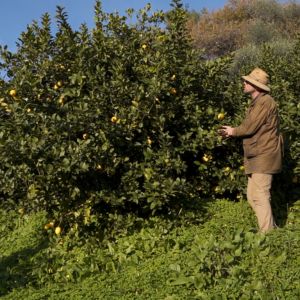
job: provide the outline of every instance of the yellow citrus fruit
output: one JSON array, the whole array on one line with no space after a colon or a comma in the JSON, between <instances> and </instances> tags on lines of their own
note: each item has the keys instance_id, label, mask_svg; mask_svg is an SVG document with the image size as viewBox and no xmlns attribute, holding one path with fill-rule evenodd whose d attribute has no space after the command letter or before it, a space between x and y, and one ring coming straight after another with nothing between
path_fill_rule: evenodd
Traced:
<instances>
[{"instance_id":1,"label":"yellow citrus fruit","mask_svg":"<svg viewBox=\"0 0 300 300\"><path fill-rule=\"evenodd\" d=\"M152 144L152 141L148 136L147 140L147 144L150 145Z\"/></svg>"},{"instance_id":2,"label":"yellow citrus fruit","mask_svg":"<svg viewBox=\"0 0 300 300\"><path fill-rule=\"evenodd\" d=\"M55 89L53 90L58 90L59 88L59 87L56 83L53 88Z\"/></svg>"},{"instance_id":3,"label":"yellow citrus fruit","mask_svg":"<svg viewBox=\"0 0 300 300\"><path fill-rule=\"evenodd\" d=\"M15 89L13 89L9 91L9 95L13 97L14 97L18 94L17 93Z\"/></svg>"},{"instance_id":4,"label":"yellow citrus fruit","mask_svg":"<svg viewBox=\"0 0 300 300\"><path fill-rule=\"evenodd\" d=\"M83 137L84 140L86 140L88 136L87 132L86 134L85 132L82 137Z\"/></svg>"},{"instance_id":5,"label":"yellow citrus fruit","mask_svg":"<svg viewBox=\"0 0 300 300\"><path fill-rule=\"evenodd\" d=\"M227 167L223 170L226 172L230 172L231 168L229 167Z\"/></svg>"},{"instance_id":6,"label":"yellow citrus fruit","mask_svg":"<svg viewBox=\"0 0 300 300\"><path fill-rule=\"evenodd\" d=\"M206 162L209 160L207 156L205 154L202 158L203 161Z\"/></svg>"},{"instance_id":7,"label":"yellow citrus fruit","mask_svg":"<svg viewBox=\"0 0 300 300\"><path fill-rule=\"evenodd\" d=\"M144 51L147 47L147 45L145 44L144 45L143 43L142 48Z\"/></svg>"},{"instance_id":8,"label":"yellow citrus fruit","mask_svg":"<svg viewBox=\"0 0 300 300\"><path fill-rule=\"evenodd\" d=\"M156 38L160 41L163 41L167 38L163 35L160 35Z\"/></svg>"},{"instance_id":9,"label":"yellow citrus fruit","mask_svg":"<svg viewBox=\"0 0 300 300\"><path fill-rule=\"evenodd\" d=\"M174 75L176 74L172 75L171 80L175 80L176 79L176 75Z\"/></svg>"},{"instance_id":10,"label":"yellow citrus fruit","mask_svg":"<svg viewBox=\"0 0 300 300\"><path fill-rule=\"evenodd\" d=\"M24 208L20 208L19 210L18 208L18 213L20 214L24 214Z\"/></svg>"},{"instance_id":11,"label":"yellow citrus fruit","mask_svg":"<svg viewBox=\"0 0 300 300\"><path fill-rule=\"evenodd\" d=\"M111 118L111 122L116 123L118 120L119 119L115 116L114 116Z\"/></svg>"},{"instance_id":12,"label":"yellow citrus fruit","mask_svg":"<svg viewBox=\"0 0 300 300\"><path fill-rule=\"evenodd\" d=\"M240 170L242 171L245 170L244 166L240 166Z\"/></svg>"},{"instance_id":13,"label":"yellow citrus fruit","mask_svg":"<svg viewBox=\"0 0 300 300\"><path fill-rule=\"evenodd\" d=\"M171 88L170 93L174 95L178 92L177 91L175 88Z\"/></svg>"},{"instance_id":14,"label":"yellow citrus fruit","mask_svg":"<svg viewBox=\"0 0 300 300\"><path fill-rule=\"evenodd\" d=\"M55 84L59 87L63 86L62 85L62 82L60 81L59 81Z\"/></svg>"},{"instance_id":15,"label":"yellow citrus fruit","mask_svg":"<svg viewBox=\"0 0 300 300\"><path fill-rule=\"evenodd\" d=\"M61 95L59 98L58 103L60 104L64 104L64 95Z\"/></svg>"},{"instance_id":16,"label":"yellow citrus fruit","mask_svg":"<svg viewBox=\"0 0 300 300\"><path fill-rule=\"evenodd\" d=\"M61 227L59 226L58 225L55 229L55 233L56 235L60 235L61 231Z\"/></svg>"},{"instance_id":17,"label":"yellow citrus fruit","mask_svg":"<svg viewBox=\"0 0 300 300\"><path fill-rule=\"evenodd\" d=\"M44 227L45 230L47 230L51 228L49 224L46 224Z\"/></svg>"},{"instance_id":18,"label":"yellow citrus fruit","mask_svg":"<svg viewBox=\"0 0 300 300\"><path fill-rule=\"evenodd\" d=\"M28 108L27 111L29 114L31 112L31 108Z\"/></svg>"},{"instance_id":19,"label":"yellow citrus fruit","mask_svg":"<svg viewBox=\"0 0 300 300\"><path fill-rule=\"evenodd\" d=\"M223 120L225 116L224 113L219 113L217 117L219 121L220 120Z\"/></svg>"},{"instance_id":20,"label":"yellow citrus fruit","mask_svg":"<svg viewBox=\"0 0 300 300\"><path fill-rule=\"evenodd\" d=\"M45 224L44 229L47 230L54 227L54 223L52 222L48 222L50 223Z\"/></svg>"},{"instance_id":21,"label":"yellow citrus fruit","mask_svg":"<svg viewBox=\"0 0 300 300\"><path fill-rule=\"evenodd\" d=\"M210 161L212 159L211 155L204 154L204 156L202 158L203 161L206 162Z\"/></svg>"},{"instance_id":22,"label":"yellow citrus fruit","mask_svg":"<svg viewBox=\"0 0 300 300\"><path fill-rule=\"evenodd\" d=\"M214 190L214 191L218 193L219 191L220 193L220 189L221 190L219 186L216 186Z\"/></svg>"}]
</instances>

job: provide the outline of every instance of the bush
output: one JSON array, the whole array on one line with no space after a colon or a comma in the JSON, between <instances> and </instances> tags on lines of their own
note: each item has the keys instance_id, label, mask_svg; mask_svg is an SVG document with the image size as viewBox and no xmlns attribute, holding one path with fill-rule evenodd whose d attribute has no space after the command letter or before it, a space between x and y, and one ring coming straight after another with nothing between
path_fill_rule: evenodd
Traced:
<instances>
[{"instance_id":1,"label":"bush","mask_svg":"<svg viewBox=\"0 0 300 300\"><path fill-rule=\"evenodd\" d=\"M243 1L245 0L230 0L223 8L210 12L206 10L199 12L191 12L188 19L187 25L188 29L194 40L194 44L199 48L203 49L207 57L218 57L222 55L227 55L233 51L237 51L241 48L247 47L249 43L258 45L264 42L268 42L280 40L294 40L299 32L299 20L300 4L293 1L286 3L280 3L279 1L267 0Z\"/></svg>"},{"instance_id":2,"label":"bush","mask_svg":"<svg viewBox=\"0 0 300 300\"><path fill-rule=\"evenodd\" d=\"M266 22L259 20L254 23L249 25L249 27L247 35L247 39L248 43L252 43L256 45L259 45L267 42L271 42L272 40L276 38L276 33L274 29L274 25L266 23Z\"/></svg>"},{"instance_id":3,"label":"bush","mask_svg":"<svg viewBox=\"0 0 300 300\"><path fill-rule=\"evenodd\" d=\"M235 102L242 96L239 80L228 76L228 68L232 62L232 58L222 58L212 61L204 61L198 51L194 50L185 25L187 14L180 1L173 0L171 12L166 13L156 12L150 15L150 5L138 12L136 25L127 25L127 18L114 14L104 14L98 0L95 5L95 27L91 31L83 24L78 31L72 30L67 20L67 15L62 8L57 7L57 20L58 30L55 35L51 35L49 14L43 15L40 27L36 21L22 33L16 54L9 52L5 47L1 47L2 69L7 72L8 79L0 84L2 116L0 139L0 197L5 208L20 207L26 211L46 210L55 221L55 226L61 226L64 232L71 228L74 232L107 231L119 226L119 216L132 213L143 218L161 211L165 215L176 215L187 203L208 197L240 199L244 188L240 145L233 141L222 141L216 134L217 128L224 123L238 124L244 110L244 104ZM299 92L297 76L281 61L279 73L270 51L265 54L264 68L272 74L275 96L279 98L284 117L283 127L287 130L293 164L299 164L296 139L298 135L296 114L294 94ZM291 80L284 79L286 74L291 74ZM289 122L293 122L293 127L288 127ZM300 170L296 166L295 175ZM135 13L129 9L129 15Z\"/></svg>"}]
</instances>

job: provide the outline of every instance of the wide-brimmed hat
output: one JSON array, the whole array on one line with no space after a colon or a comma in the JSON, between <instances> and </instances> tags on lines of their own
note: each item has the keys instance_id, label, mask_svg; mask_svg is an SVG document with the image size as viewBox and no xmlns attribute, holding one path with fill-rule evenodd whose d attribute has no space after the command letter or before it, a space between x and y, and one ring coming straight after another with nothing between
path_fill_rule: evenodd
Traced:
<instances>
[{"instance_id":1,"label":"wide-brimmed hat","mask_svg":"<svg viewBox=\"0 0 300 300\"><path fill-rule=\"evenodd\" d=\"M263 90L268 92L270 91L270 87L268 86L269 80L269 76L266 72L259 68L255 68L249 75L243 76L242 77L244 80Z\"/></svg>"}]
</instances>

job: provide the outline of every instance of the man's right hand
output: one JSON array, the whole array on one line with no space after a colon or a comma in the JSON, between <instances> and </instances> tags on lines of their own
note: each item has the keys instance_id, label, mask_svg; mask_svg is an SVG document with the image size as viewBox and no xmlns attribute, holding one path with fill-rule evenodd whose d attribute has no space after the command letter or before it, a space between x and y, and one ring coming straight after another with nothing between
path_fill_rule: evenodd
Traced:
<instances>
[{"instance_id":1,"label":"man's right hand","mask_svg":"<svg viewBox=\"0 0 300 300\"><path fill-rule=\"evenodd\" d=\"M227 137L225 138L233 136L233 134L234 128L229 126L222 126L221 129L218 130L218 133L223 137Z\"/></svg>"}]
</instances>

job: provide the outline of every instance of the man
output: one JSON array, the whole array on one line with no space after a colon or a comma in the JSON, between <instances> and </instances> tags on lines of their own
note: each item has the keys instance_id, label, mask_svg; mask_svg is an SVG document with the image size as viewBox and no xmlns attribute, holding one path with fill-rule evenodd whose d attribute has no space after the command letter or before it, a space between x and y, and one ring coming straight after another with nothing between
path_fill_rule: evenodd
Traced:
<instances>
[{"instance_id":1,"label":"man","mask_svg":"<svg viewBox=\"0 0 300 300\"><path fill-rule=\"evenodd\" d=\"M259 68L255 68L248 76L242 76L244 83L244 93L249 94L252 99L251 103L247 111L245 118L238 127L222 126L219 132L223 137L239 137L243 139L244 161L245 172L248 178L247 193L247 199L255 213L257 218L260 232L267 232L276 226L273 217L271 206L271 186L273 174L280 173L282 164L282 139L279 129L279 121L277 105L271 96L269 95L270 89L268 85L269 77L267 73Z\"/></svg>"}]
</instances>

